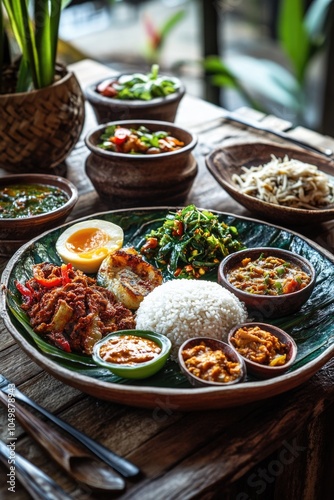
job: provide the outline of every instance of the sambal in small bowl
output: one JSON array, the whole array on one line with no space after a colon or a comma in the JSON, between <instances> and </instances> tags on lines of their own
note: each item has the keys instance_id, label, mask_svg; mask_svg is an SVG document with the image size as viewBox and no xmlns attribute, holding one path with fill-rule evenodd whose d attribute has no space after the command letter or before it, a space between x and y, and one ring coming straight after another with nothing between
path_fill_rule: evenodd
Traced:
<instances>
[{"instance_id":1,"label":"sambal in small bowl","mask_svg":"<svg viewBox=\"0 0 334 500\"><path fill-rule=\"evenodd\" d=\"M180 347L178 353L178 360L181 370L193 386L203 387L208 386L220 386L224 385L228 386L242 381L246 374L246 366L244 361L234 348L222 341L207 337L197 337L185 341Z\"/></svg>"},{"instance_id":2,"label":"sambal in small bowl","mask_svg":"<svg viewBox=\"0 0 334 500\"><path fill-rule=\"evenodd\" d=\"M119 330L108 335L95 344L93 350L93 360L99 365L109 370L114 374L121 377L131 379L141 379L149 377L153 375L163 368L169 356L171 348L171 341L165 336L156 332L141 330Z\"/></svg>"},{"instance_id":3,"label":"sambal in small bowl","mask_svg":"<svg viewBox=\"0 0 334 500\"><path fill-rule=\"evenodd\" d=\"M259 378L271 378L280 375L289 369L295 360L297 353L297 346L293 338L284 331L276 326L264 323L249 322L235 326L228 334L228 343L232 347L243 357L249 374L253 374Z\"/></svg>"}]
</instances>

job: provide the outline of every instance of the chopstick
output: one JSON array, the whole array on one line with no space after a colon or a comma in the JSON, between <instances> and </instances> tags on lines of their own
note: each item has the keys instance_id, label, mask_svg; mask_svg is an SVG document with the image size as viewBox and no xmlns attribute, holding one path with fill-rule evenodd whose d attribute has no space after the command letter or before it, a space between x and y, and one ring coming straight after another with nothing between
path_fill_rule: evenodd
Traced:
<instances>
[{"instance_id":1,"label":"chopstick","mask_svg":"<svg viewBox=\"0 0 334 500\"><path fill-rule=\"evenodd\" d=\"M239 115L237 113L224 111L222 116L224 120L232 121L246 126L251 128L265 132L276 136L294 144L303 148L314 152L320 154L329 158L333 155L333 150L329 148L318 146L314 146L302 140L293 137L287 133L283 131L272 129L267 127L260 122L254 121Z\"/></svg>"},{"instance_id":2,"label":"chopstick","mask_svg":"<svg viewBox=\"0 0 334 500\"><path fill-rule=\"evenodd\" d=\"M60 466L80 485L87 486L90 490L105 491L122 491L125 487L125 481L111 468L107 466L96 458L96 456L88 452L85 448L71 440L67 439L55 429L52 428L43 421L39 419L31 412L15 401L15 418L20 422L22 426L32 437L51 457ZM7 398L4 392L0 391L0 401L4 406L8 408L8 403Z\"/></svg>"},{"instance_id":3,"label":"chopstick","mask_svg":"<svg viewBox=\"0 0 334 500\"><path fill-rule=\"evenodd\" d=\"M71 500L71 498L54 480L37 467L15 451L15 475L34 500L39 500L49 498L56 500ZM12 458L11 453L11 449L0 439L0 459L6 467L10 470L10 466ZM15 487L15 479L12 487ZM9 488L11 485L9 481Z\"/></svg>"},{"instance_id":4,"label":"chopstick","mask_svg":"<svg viewBox=\"0 0 334 500\"><path fill-rule=\"evenodd\" d=\"M23 393L16 387L15 390L15 398L20 401L25 403L37 411L60 428L76 439L104 462L119 472L123 476L128 478L137 476L142 473L137 466L92 439L77 429L51 413L47 410L39 405ZM7 394L9 392L8 386L10 383L4 376L0 374L0 389Z\"/></svg>"}]
</instances>

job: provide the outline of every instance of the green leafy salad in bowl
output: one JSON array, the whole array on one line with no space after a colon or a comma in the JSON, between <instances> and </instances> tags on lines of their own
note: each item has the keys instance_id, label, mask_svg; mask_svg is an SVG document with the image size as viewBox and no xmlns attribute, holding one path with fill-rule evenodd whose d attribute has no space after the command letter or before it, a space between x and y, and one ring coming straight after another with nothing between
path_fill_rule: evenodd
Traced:
<instances>
[{"instance_id":1,"label":"green leafy salad in bowl","mask_svg":"<svg viewBox=\"0 0 334 500\"><path fill-rule=\"evenodd\" d=\"M135 100L137 99L147 101L160 97L164 97L173 93L180 89L181 84L177 78L170 76L165 76L159 75L159 65L153 64L149 73L142 73L124 74L112 79L108 79L103 81L96 86L96 92L106 97L122 100Z\"/></svg>"}]
</instances>

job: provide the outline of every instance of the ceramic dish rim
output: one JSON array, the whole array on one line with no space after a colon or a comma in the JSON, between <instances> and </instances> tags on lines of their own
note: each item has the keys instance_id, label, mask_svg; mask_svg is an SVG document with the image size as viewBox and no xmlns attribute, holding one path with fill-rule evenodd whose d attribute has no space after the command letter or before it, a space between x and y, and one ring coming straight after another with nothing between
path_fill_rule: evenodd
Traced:
<instances>
[{"instance_id":1,"label":"ceramic dish rim","mask_svg":"<svg viewBox=\"0 0 334 500\"><path fill-rule=\"evenodd\" d=\"M242 382L226 387L213 387L171 388L150 386L144 387L139 399L134 402L134 398L138 393L138 387L131 385L126 385L100 380L87 375L80 375L75 378L73 371L60 365L52 359L39 352L37 346L29 343L15 327L7 309L5 287L0 288L0 314L12 337L30 358L51 375L66 384L95 397L97 388L102 392L99 398L127 405L148 408L157 408L157 400L180 410L190 411L206 409L219 409L247 404L280 394L297 387L308 380L313 375L329 360L334 356L334 343L328 347L315 358L292 372L282 374L272 379L266 379L253 382ZM216 210L211 212L221 215L235 217L241 220L253 222L286 231L300 238L317 251L321 253L334 264L334 256L327 250L315 242L297 232L272 223L249 217ZM5 285L10 276L12 268L16 262L29 246L42 237L56 229L45 232L26 243L13 254L2 273L1 281ZM143 211L174 210L183 207L167 206L158 206L154 207L136 207L129 209L120 209L96 213L80 218L76 222L110 214L129 212L137 210ZM75 222L71 221L57 228L65 228ZM222 392L229 397L222 398L218 397ZM199 210L205 209L198 206Z\"/></svg>"}]
</instances>

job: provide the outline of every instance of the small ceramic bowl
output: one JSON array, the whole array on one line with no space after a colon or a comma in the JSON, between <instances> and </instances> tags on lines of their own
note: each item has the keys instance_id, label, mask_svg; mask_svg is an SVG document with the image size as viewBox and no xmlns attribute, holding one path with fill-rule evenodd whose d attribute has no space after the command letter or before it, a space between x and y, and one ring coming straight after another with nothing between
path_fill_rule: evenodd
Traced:
<instances>
[{"instance_id":1,"label":"small ceramic bowl","mask_svg":"<svg viewBox=\"0 0 334 500\"><path fill-rule=\"evenodd\" d=\"M96 343L93 350L93 360L99 365L110 370L114 374L121 377L131 379L141 379L149 377L153 375L163 368L169 356L171 348L171 341L165 336L155 332L143 330L119 330L108 335ZM101 355L101 348L107 345L109 341L117 337L129 335L146 339L155 343L160 347L161 351L157 357L150 361L131 364L124 364L108 362Z\"/></svg>"},{"instance_id":2,"label":"small ceramic bowl","mask_svg":"<svg viewBox=\"0 0 334 500\"><path fill-rule=\"evenodd\" d=\"M87 100L91 105L95 114L98 123L101 124L112 121L141 119L174 122L179 104L185 93L185 86L180 82L179 87L177 91L165 97L158 97L149 101L141 100L123 100L106 97L97 92L97 88L105 79L88 86L85 90L85 95ZM109 79L116 79L122 75L115 75Z\"/></svg>"},{"instance_id":3,"label":"small ceramic bowl","mask_svg":"<svg viewBox=\"0 0 334 500\"><path fill-rule=\"evenodd\" d=\"M309 298L313 290L316 280L315 271L311 263L306 259L288 250L278 248L264 247L258 247L242 250L231 254L223 259L218 268L218 282L239 298L246 306L253 319L257 321L261 321L266 318L273 318L282 317L298 311ZM243 291L231 284L228 277L231 270L240 264L246 258L251 258L252 261L258 258L262 253L265 258L271 256L280 258L297 266L304 272L310 276L310 282L303 288L294 292L277 295L262 295Z\"/></svg>"},{"instance_id":4,"label":"small ceramic bowl","mask_svg":"<svg viewBox=\"0 0 334 500\"><path fill-rule=\"evenodd\" d=\"M18 218L0 218L0 255L10 255L24 243L36 236L63 223L73 209L78 199L78 192L76 187L69 181L65 178L47 174L15 174L0 178L0 190L11 185L22 184L26 185L33 184L39 184L59 188L65 193L67 200L62 206L54 210L42 214Z\"/></svg>"},{"instance_id":5,"label":"small ceramic bowl","mask_svg":"<svg viewBox=\"0 0 334 500\"><path fill-rule=\"evenodd\" d=\"M195 179L198 170L197 163L191 153L197 144L197 137L187 130L168 122L164 122L148 120L128 120L101 125L92 130L85 138L86 145L91 152L86 161L86 173L94 186L102 201L111 208L126 208L142 206L154 206L168 204L176 205L184 201ZM138 128L141 124L152 131L164 130L183 142L184 146L178 150L166 153L152 154L128 154L115 152L102 149L98 145L102 142L100 138L108 125L118 125L128 128Z\"/></svg>"},{"instance_id":6,"label":"small ceramic bowl","mask_svg":"<svg viewBox=\"0 0 334 500\"><path fill-rule=\"evenodd\" d=\"M246 323L235 326L228 334L228 344L237 350L244 360L247 368L247 372L259 378L272 378L280 375L290 369L297 355L297 346L293 338L284 331L276 326L264 323L259 323L256 322L252 323ZM241 328L249 329L249 328L259 327L262 331L263 330L277 337L280 342L286 345L286 359L284 364L273 366L252 361L242 354L238 348L235 341L233 341L237 331ZM254 346L254 342L249 347Z\"/></svg>"},{"instance_id":7,"label":"small ceramic bowl","mask_svg":"<svg viewBox=\"0 0 334 500\"><path fill-rule=\"evenodd\" d=\"M246 374L246 366L243 359L233 347L222 341L206 337L199 337L186 340L180 347L178 353L178 360L181 370L186 376L190 383L194 386L202 387L209 386L227 386L235 384L243 380ZM232 380L227 382L218 382L199 377L190 372L186 365L185 361L182 354L184 350L194 348L202 343L213 351L222 351L228 360L240 364L240 372L238 376Z\"/></svg>"}]
</instances>

